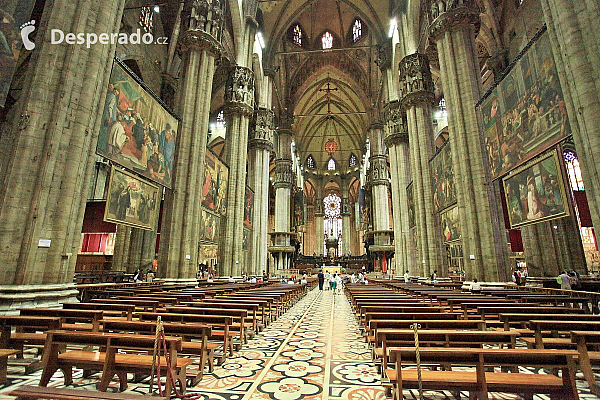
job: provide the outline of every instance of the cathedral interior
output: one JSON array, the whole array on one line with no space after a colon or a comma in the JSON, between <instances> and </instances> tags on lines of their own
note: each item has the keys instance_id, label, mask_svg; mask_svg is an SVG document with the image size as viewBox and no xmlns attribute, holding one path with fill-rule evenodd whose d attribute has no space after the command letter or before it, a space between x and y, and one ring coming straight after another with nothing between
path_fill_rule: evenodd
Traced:
<instances>
[{"instance_id":1,"label":"cathedral interior","mask_svg":"<svg viewBox=\"0 0 600 400\"><path fill-rule=\"evenodd\" d=\"M600 4L595 0L5 0L0 3L0 234L0 314L12 314L24 307L52 307L81 298L83 287L145 281L176 285L240 281L303 279L315 285L320 268L376 280L502 285L600 291L600 256L595 231L600 219L600 127L600 36L594 22L600 20ZM338 324L353 310L310 292L289 309L307 318L339 306ZM361 396L336 398L379 399L383 392L363 392ZM278 399L300 399L260 389ZM250 398L231 392L218 398Z\"/></svg>"}]
</instances>

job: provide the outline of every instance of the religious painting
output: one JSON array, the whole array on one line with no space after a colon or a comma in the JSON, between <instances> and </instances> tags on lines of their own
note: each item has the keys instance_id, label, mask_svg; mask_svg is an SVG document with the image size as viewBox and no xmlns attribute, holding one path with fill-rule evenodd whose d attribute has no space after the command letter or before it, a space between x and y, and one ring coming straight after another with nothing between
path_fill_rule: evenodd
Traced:
<instances>
[{"instance_id":1,"label":"religious painting","mask_svg":"<svg viewBox=\"0 0 600 400\"><path fill-rule=\"evenodd\" d=\"M434 211L438 212L456 203L456 196L452 157L449 142L448 140L430 161L432 175Z\"/></svg>"},{"instance_id":2,"label":"religious painting","mask_svg":"<svg viewBox=\"0 0 600 400\"><path fill-rule=\"evenodd\" d=\"M459 219L458 206L456 206L440 214L440 220L442 229L443 237L444 242L452 242L460 239L461 235Z\"/></svg>"},{"instance_id":3,"label":"religious painting","mask_svg":"<svg viewBox=\"0 0 600 400\"><path fill-rule=\"evenodd\" d=\"M453 244L451 245L450 246L450 250L451 258L454 259L458 258L462 258L464 257L463 253L463 249L462 244Z\"/></svg>"},{"instance_id":4,"label":"religious painting","mask_svg":"<svg viewBox=\"0 0 600 400\"><path fill-rule=\"evenodd\" d=\"M361 230L366 231L368 230L371 223L371 208L372 200L370 191L361 188L359 192L359 200L361 203L361 212L360 216L361 224Z\"/></svg>"},{"instance_id":5,"label":"religious painting","mask_svg":"<svg viewBox=\"0 0 600 400\"><path fill-rule=\"evenodd\" d=\"M302 190L298 190L294 197L294 211L293 216L294 226L296 227L304 225L306 220L305 215L304 193Z\"/></svg>"},{"instance_id":6,"label":"religious painting","mask_svg":"<svg viewBox=\"0 0 600 400\"><path fill-rule=\"evenodd\" d=\"M537 223L566 216L569 212L565 187L558 154L555 150L527 164L503 179L505 194L511 228Z\"/></svg>"},{"instance_id":7,"label":"religious painting","mask_svg":"<svg viewBox=\"0 0 600 400\"><path fill-rule=\"evenodd\" d=\"M25 51L31 51L35 46L33 39L33 33L36 29L36 21L30 21L32 11L35 1L33 0L3 0L0 5L0 107L4 107L5 103L11 84L19 56L23 50L23 46L25 43ZM39 27L39 20L37 24Z\"/></svg>"},{"instance_id":8,"label":"religious painting","mask_svg":"<svg viewBox=\"0 0 600 400\"><path fill-rule=\"evenodd\" d=\"M218 232L220 224L220 217L202 208L201 215L201 219L200 240L205 241L212 242L216 242L218 239Z\"/></svg>"},{"instance_id":9,"label":"religious painting","mask_svg":"<svg viewBox=\"0 0 600 400\"><path fill-rule=\"evenodd\" d=\"M247 186L246 186L245 190L244 213L244 218L243 222L246 229L252 229L252 222L254 202L254 191Z\"/></svg>"},{"instance_id":10,"label":"religious painting","mask_svg":"<svg viewBox=\"0 0 600 400\"><path fill-rule=\"evenodd\" d=\"M409 228L415 227L416 226L416 222L415 205L414 200L413 185L412 183L407 186L406 191L407 191L408 207L409 224Z\"/></svg>"},{"instance_id":11,"label":"religious painting","mask_svg":"<svg viewBox=\"0 0 600 400\"><path fill-rule=\"evenodd\" d=\"M218 247L217 245L213 245L203 244L205 245L200 245L200 255L199 259L205 261L212 259L216 259L218 254Z\"/></svg>"},{"instance_id":12,"label":"religious painting","mask_svg":"<svg viewBox=\"0 0 600 400\"><path fill-rule=\"evenodd\" d=\"M204 166L204 180L202 188L202 197L201 204L209 210L224 215L227 206L226 201L228 183L229 169L219 158L215 153L208 149L206 151Z\"/></svg>"},{"instance_id":13,"label":"religious painting","mask_svg":"<svg viewBox=\"0 0 600 400\"><path fill-rule=\"evenodd\" d=\"M119 60L115 59L107 90L107 94L103 111L97 148L97 153L128 169L132 170L147 178L167 187L171 187L176 145L179 129L179 121L150 90L121 64Z\"/></svg>"},{"instance_id":14,"label":"religious painting","mask_svg":"<svg viewBox=\"0 0 600 400\"><path fill-rule=\"evenodd\" d=\"M490 164L491 176L495 179L533 158L571 134L565 103L550 45L548 34L543 34L517 63L511 71L480 105L483 119L483 135Z\"/></svg>"},{"instance_id":15,"label":"religious painting","mask_svg":"<svg viewBox=\"0 0 600 400\"><path fill-rule=\"evenodd\" d=\"M141 179L133 174L113 166L111 173L107 197L107 207L105 208L104 221L131 226L142 229L149 230L156 230L158 212L160 205L161 195L160 188L156 185Z\"/></svg>"},{"instance_id":16,"label":"religious painting","mask_svg":"<svg viewBox=\"0 0 600 400\"><path fill-rule=\"evenodd\" d=\"M243 233L242 250L249 250L249 246L250 234L251 231L247 229L245 229L244 228Z\"/></svg>"}]
</instances>

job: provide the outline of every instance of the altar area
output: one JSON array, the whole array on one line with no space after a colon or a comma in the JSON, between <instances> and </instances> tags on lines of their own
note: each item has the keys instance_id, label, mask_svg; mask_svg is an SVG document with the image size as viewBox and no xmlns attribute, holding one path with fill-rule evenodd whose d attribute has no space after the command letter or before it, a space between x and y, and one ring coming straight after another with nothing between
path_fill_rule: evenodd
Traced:
<instances>
[{"instance_id":1,"label":"altar area","mask_svg":"<svg viewBox=\"0 0 600 400\"><path fill-rule=\"evenodd\" d=\"M335 266L323 266L323 273L337 274L341 273L341 271L342 267L339 265Z\"/></svg>"}]
</instances>

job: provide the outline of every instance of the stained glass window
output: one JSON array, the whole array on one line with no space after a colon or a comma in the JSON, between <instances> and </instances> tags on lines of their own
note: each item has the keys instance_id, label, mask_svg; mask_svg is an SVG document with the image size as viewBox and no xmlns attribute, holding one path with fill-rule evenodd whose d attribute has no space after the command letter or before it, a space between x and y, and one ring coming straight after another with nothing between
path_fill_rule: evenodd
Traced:
<instances>
[{"instance_id":1,"label":"stained glass window","mask_svg":"<svg viewBox=\"0 0 600 400\"><path fill-rule=\"evenodd\" d=\"M576 155L571 151L565 151L564 156L565 164L569 178L570 184L573 190L585 190L580 167L578 159Z\"/></svg>"},{"instance_id":2,"label":"stained glass window","mask_svg":"<svg viewBox=\"0 0 600 400\"><path fill-rule=\"evenodd\" d=\"M336 164L334 159L332 158L330 158L328 162L328 170L335 170L336 168Z\"/></svg>"},{"instance_id":3,"label":"stained glass window","mask_svg":"<svg viewBox=\"0 0 600 400\"><path fill-rule=\"evenodd\" d=\"M351 154L349 161L349 167L353 167L356 166L357 162L357 159L355 155L353 154Z\"/></svg>"},{"instance_id":4,"label":"stained glass window","mask_svg":"<svg viewBox=\"0 0 600 400\"><path fill-rule=\"evenodd\" d=\"M314 169L315 167L315 162L313 157L311 156L313 155L309 155L306 162L307 168Z\"/></svg>"},{"instance_id":5,"label":"stained glass window","mask_svg":"<svg viewBox=\"0 0 600 400\"><path fill-rule=\"evenodd\" d=\"M223 127L225 127L226 123L223 110L221 110L217 115L216 122L216 126L220 128Z\"/></svg>"},{"instance_id":6,"label":"stained glass window","mask_svg":"<svg viewBox=\"0 0 600 400\"><path fill-rule=\"evenodd\" d=\"M338 238L338 244L337 255L341 256L343 253L342 220L341 215L341 198L335 194L330 194L323 199L324 217L324 229L325 235ZM326 244L323 241L324 253L322 254L327 254Z\"/></svg>"},{"instance_id":7,"label":"stained glass window","mask_svg":"<svg viewBox=\"0 0 600 400\"><path fill-rule=\"evenodd\" d=\"M356 19L353 26L353 42L357 42L362 36L362 21L358 19Z\"/></svg>"},{"instance_id":8,"label":"stained glass window","mask_svg":"<svg viewBox=\"0 0 600 400\"><path fill-rule=\"evenodd\" d=\"M325 49L331 49L333 46L333 35L329 32L325 32L322 37L322 48Z\"/></svg>"},{"instance_id":9,"label":"stained glass window","mask_svg":"<svg viewBox=\"0 0 600 400\"><path fill-rule=\"evenodd\" d=\"M293 41L296 45L301 46L302 46L302 31L299 25L297 24L296 24L293 30Z\"/></svg>"},{"instance_id":10,"label":"stained glass window","mask_svg":"<svg viewBox=\"0 0 600 400\"><path fill-rule=\"evenodd\" d=\"M143 6L141 9L140 18L139 23L145 32L152 32L153 26L153 11L151 7L147 6Z\"/></svg>"}]
</instances>

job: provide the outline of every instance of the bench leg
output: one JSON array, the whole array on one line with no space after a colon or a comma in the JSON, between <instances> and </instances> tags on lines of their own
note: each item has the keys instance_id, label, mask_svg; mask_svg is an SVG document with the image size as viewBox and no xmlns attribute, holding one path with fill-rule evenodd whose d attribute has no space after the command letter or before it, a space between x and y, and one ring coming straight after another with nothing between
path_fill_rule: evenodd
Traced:
<instances>
[{"instance_id":1,"label":"bench leg","mask_svg":"<svg viewBox=\"0 0 600 400\"><path fill-rule=\"evenodd\" d=\"M127 373L123 371L121 372L117 372L117 374L119 381L119 389L121 392L126 390L128 386L127 377Z\"/></svg>"},{"instance_id":2,"label":"bench leg","mask_svg":"<svg viewBox=\"0 0 600 400\"><path fill-rule=\"evenodd\" d=\"M72 367L61 368L62 372L63 370L64 378L64 382L65 386L68 386L73 384L72 369Z\"/></svg>"}]
</instances>

